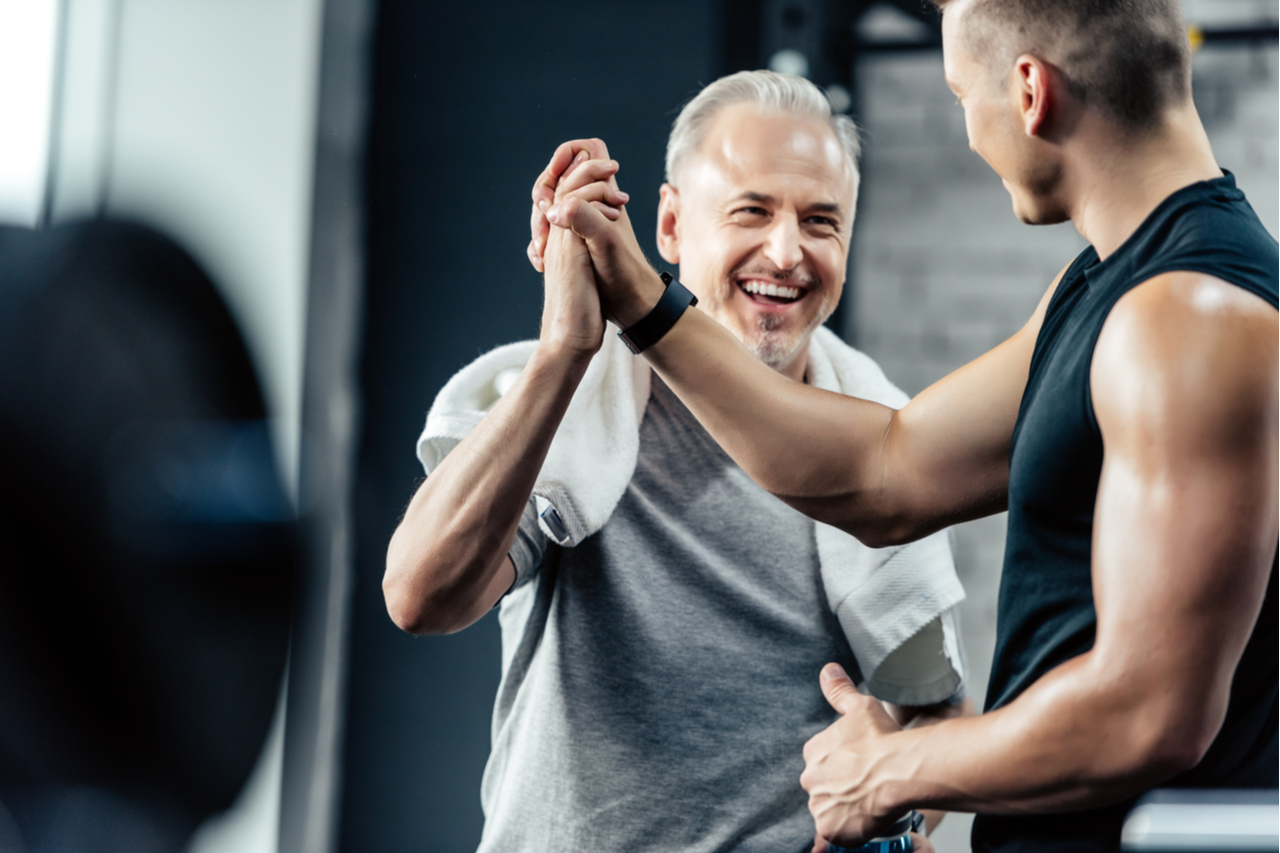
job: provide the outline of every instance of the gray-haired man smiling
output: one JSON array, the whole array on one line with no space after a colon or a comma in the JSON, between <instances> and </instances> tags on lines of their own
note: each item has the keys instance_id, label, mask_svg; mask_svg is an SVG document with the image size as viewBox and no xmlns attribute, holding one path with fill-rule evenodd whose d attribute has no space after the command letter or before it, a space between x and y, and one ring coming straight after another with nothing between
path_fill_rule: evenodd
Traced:
<instances>
[{"instance_id":1,"label":"gray-haired man smiling","mask_svg":"<svg viewBox=\"0 0 1280 853\"><path fill-rule=\"evenodd\" d=\"M916 725L963 713L963 673L952 609L962 596L943 534L900 549L873 550L800 514L759 488L725 455L668 388L605 329L584 244L560 229L531 255L545 270L546 303L540 340L499 348L462 371L439 394L418 449L429 473L391 541L384 587L389 612L400 627L418 633L459 631L501 601L504 663L482 796L487 820L481 850L798 850L812 843L814 828L799 781L802 744L836 718L817 685L816 673L827 660L842 660L903 724ZM681 112L672 135L657 229L659 250L708 312L761 360L796 381L901 406L906 400L872 362L822 327L843 286L858 183L856 131L807 80L748 71L711 84ZM627 198L608 182L616 167L597 140L557 154L573 161L561 191L597 186L594 199L610 217Z\"/></svg>"}]
</instances>

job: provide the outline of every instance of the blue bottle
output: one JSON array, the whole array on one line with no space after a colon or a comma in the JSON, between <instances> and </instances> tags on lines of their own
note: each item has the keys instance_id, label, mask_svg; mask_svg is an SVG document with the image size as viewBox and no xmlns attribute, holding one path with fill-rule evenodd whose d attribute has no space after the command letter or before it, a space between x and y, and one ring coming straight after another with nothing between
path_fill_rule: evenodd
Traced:
<instances>
[{"instance_id":1,"label":"blue bottle","mask_svg":"<svg viewBox=\"0 0 1280 853\"><path fill-rule=\"evenodd\" d=\"M886 834L870 840L857 848L848 848L829 844L829 853L909 853L914 849L908 834L913 831L919 831L924 819L922 814L913 810L909 812L893 824Z\"/></svg>"}]
</instances>

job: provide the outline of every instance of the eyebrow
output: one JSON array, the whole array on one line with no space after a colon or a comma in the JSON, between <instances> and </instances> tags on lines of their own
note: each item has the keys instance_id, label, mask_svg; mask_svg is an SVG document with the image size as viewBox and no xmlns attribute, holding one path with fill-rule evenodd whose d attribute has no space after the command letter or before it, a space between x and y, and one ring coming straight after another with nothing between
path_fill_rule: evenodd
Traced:
<instances>
[{"instance_id":1,"label":"eyebrow","mask_svg":"<svg viewBox=\"0 0 1280 853\"><path fill-rule=\"evenodd\" d=\"M774 196L750 191L746 191L731 199L731 203L741 201L754 201L764 203L771 203L775 201ZM826 202L812 204L805 209L809 212L817 212L834 214L839 217L843 217L843 212L837 203Z\"/></svg>"}]
</instances>

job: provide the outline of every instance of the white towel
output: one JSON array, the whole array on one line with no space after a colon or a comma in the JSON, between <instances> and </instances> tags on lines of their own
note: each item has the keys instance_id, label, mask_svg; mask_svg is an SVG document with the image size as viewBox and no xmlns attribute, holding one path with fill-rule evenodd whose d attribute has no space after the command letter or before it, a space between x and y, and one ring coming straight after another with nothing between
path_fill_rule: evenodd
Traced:
<instances>
[{"instance_id":1,"label":"white towel","mask_svg":"<svg viewBox=\"0 0 1280 853\"><path fill-rule=\"evenodd\" d=\"M639 427L649 396L650 369L644 359L633 356L615 334L607 334L601 350L589 366L552 443L533 492L543 532L564 547L573 547L603 527L621 498L635 470L639 444ZM863 676L874 684L874 673L892 651L965 598L955 571L945 531L904 546L872 550L833 526L816 522L815 538L828 601L855 653ZM531 356L537 341L527 341L496 348L463 369L446 384L435 400L418 443L418 455L428 476L444 457L487 413ZM869 357L847 346L831 331L821 326L810 340L807 380L816 387L900 407L909 400ZM964 673L952 618L943 619L947 657L958 681ZM926 704L942 700L925 685L914 693L879 697L902 704Z\"/></svg>"}]
</instances>

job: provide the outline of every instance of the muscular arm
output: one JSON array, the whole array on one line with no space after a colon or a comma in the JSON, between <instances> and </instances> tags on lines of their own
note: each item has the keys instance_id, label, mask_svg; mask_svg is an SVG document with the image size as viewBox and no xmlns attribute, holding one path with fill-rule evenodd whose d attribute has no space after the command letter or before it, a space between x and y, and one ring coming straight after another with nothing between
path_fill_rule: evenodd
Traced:
<instances>
[{"instance_id":1,"label":"muscular arm","mask_svg":"<svg viewBox=\"0 0 1280 853\"><path fill-rule=\"evenodd\" d=\"M855 696L840 696L849 715L810 742L805 781L827 838L865 831L890 812L911 805L1002 813L1080 809L1122 800L1198 763L1222 725L1234 671L1257 618L1277 543L1277 313L1257 298L1205 275L1176 273L1156 277L1125 296L1112 311L1095 350L1091 378L1094 406L1106 449L1095 515L1093 581L1098 622L1094 649L1054 669L1011 704L985 715L898 734Z\"/></svg>"},{"instance_id":2,"label":"muscular arm","mask_svg":"<svg viewBox=\"0 0 1280 853\"><path fill-rule=\"evenodd\" d=\"M910 541L955 523L1000 511L1005 507L1010 441L1044 305L1022 330L995 349L929 387L900 410L791 382L753 358L730 334L701 312L691 311L645 355L716 440L756 482L805 514L843 529L875 548Z\"/></svg>"},{"instance_id":3,"label":"muscular arm","mask_svg":"<svg viewBox=\"0 0 1280 853\"><path fill-rule=\"evenodd\" d=\"M726 329L696 309L688 311L645 356L724 449L761 486L808 515L846 530L870 545L881 546L913 540L956 522L997 512L1005 507L1009 445L1034 345L1049 293L1026 326L1008 341L927 389L900 411L793 383L750 355ZM624 328L642 317L657 301L664 287L639 249L625 213L614 222L570 196L546 211L551 220L583 236L590 250L606 315ZM544 172L535 187L535 200L555 182ZM531 258L536 257L541 218L536 207ZM553 174L563 158L559 153L547 170Z\"/></svg>"}]
</instances>

